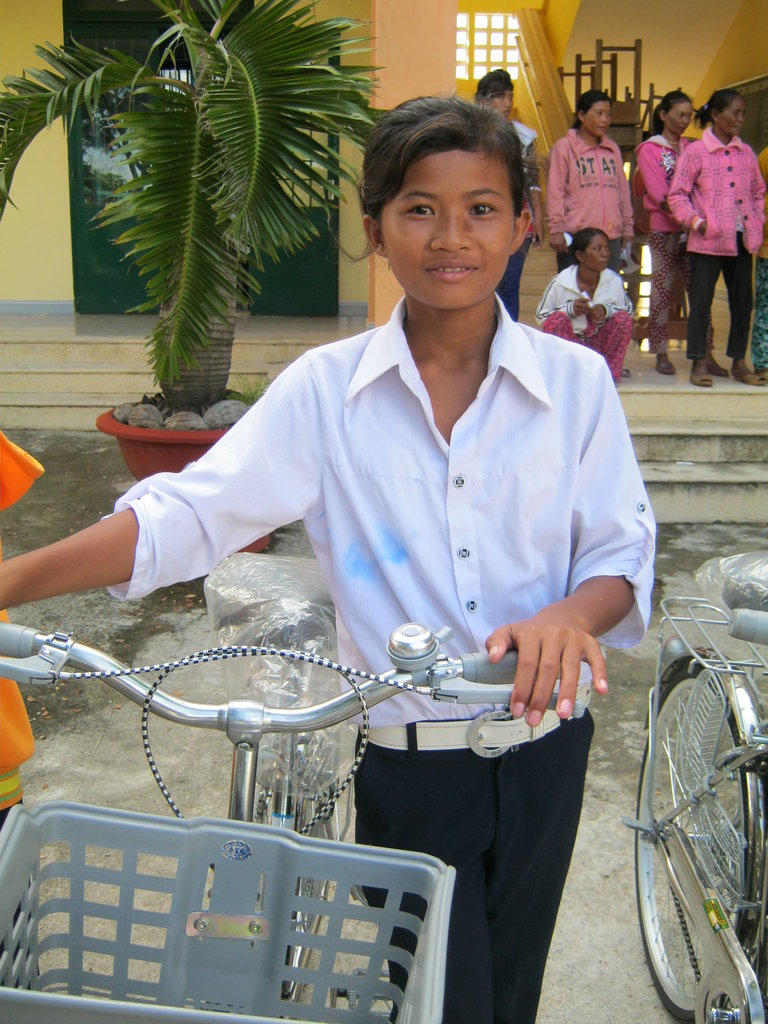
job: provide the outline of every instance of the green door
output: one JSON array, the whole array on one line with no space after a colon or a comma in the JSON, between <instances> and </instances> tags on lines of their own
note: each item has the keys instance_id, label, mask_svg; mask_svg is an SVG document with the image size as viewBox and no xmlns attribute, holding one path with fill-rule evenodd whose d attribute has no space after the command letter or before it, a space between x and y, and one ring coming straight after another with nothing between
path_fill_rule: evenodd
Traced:
<instances>
[{"instance_id":1,"label":"green door","mask_svg":"<svg viewBox=\"0 0 768 1024\"><path fill-rule=\"evenodd\" d=\"M75 308L78 313L122 313L130 311L145 300L143 284L136 270L125 259L126 247L118 247L112 239L126 227L104 229L93 220L126 170L117 166L108 149L112 130L108 119L116 110L114 97L107 98L92 119L83 111L69 137L70 199ZM338 207L329 216L320 208L310 211L319 235L306 248L292 256L285 254L278 264L266 257L264 271L257 273L262 293L250 297L252 313L263 315L336 315L338 308L338 256L337 247ZM94 49L115 48L131 54L138 60L144 60L164 25L156 16L156 9L146 0L63 0L65 34Z\"/></svg>"}]
</instances>

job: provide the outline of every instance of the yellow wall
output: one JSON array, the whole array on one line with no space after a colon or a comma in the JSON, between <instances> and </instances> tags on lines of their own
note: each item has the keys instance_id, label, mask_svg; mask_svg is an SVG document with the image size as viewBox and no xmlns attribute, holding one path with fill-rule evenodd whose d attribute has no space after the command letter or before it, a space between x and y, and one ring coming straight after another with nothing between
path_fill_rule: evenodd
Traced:
<instances>
[{"instance_id":1,"label":"yellow wall","mask_svg":"<svg viewBox=\"0 0 768 1024\"><path fill-rule=\"evenodd\" d=\"M556 65L562 65L563 58L580 5L580 0L545 0L542 10L545 32L551 48ZM600 36L600 27L595 26L595 36ZM525 4L526 7L534 4Z\"/></svg>"},{"instance_id":2,"label":"yellow wall","mask_svg":"<svg viewBox=\"0 0 768 1024\"><path fill-rule=\"evenodd\" d=\"M455 91L455 39L457 4L454 0L372 0L372 13L375 32L373 63L380 68L374 105L387 110L407 99L421 95L452 95ZM368 317L370 322L378 324L385 322L402 291L379 257L371 257L369 261Z\"/></svg>"},{"instance_id":3,"label":"yellow wall","mask_svg":"<svg viewBox=\"0 0 768 1024\"><path fill-rule=\"evenodd\" d=\"M12 194L16 208L8 207L0 224L0 300L41 301L73 301L73 289L66 138L58 125L36 140L22 159L14 179ZM0 38L0 79L9 74L20 74L24 67L35 65L34 45L44 40L60 43L63 37L62 0L34 0L12 14L4 13Z\"/></svg>"},{"instance_id":4,"label":"yellow wall","mask_svg":"<svg viewBox=\"0 0 768 1024\"><path fill-rule=\"evenodd\" d=\"M765 0L744 0L710 67L696 92L694 98L697 105L704 103L715 89L768 73L768 5Z\"/></svg>"}]
</instances>

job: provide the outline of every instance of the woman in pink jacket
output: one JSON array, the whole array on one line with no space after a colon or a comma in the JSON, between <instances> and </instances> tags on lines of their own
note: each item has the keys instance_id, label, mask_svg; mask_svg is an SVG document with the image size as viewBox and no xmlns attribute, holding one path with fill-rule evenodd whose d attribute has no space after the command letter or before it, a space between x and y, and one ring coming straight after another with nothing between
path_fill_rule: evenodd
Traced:
<instances>
[{"instance_id":1,"label":"woman in pink jacket","mask_svg":"<svg viewBox=\"0 0 768 1024\"><path fill-rule=\"evenodd\" d=\"M745 104L740 94L733 88L716 91L705 105L696 112L696 121L705 130L701 139L688 146L678 162L668 198L669 208L677 220L688 232L688 249L691 277L690 305L687 335L687 355L691 363L690 380L694 385L711 388L713 381L707 368L706 349L706 330L716 283L722 271L728 295L730 322L727 354L732 360L731 375L742 383L761 386L766 381L749 369L745 360L753 301L752 281L753 255L760 247L763 235L765 187L754 151L739 138L745 115Z\"/></svg>"},{"instance_id":2,"label":"woman in pink jacket","mask_svg":"<svg viewBox=\"0 0 768 1024\"><path fill-rule=\"evenodd\" d=\"M609 269L619 272L622 247L632 240L634 234L631 198L619 147L604 134L611 124L611 99L606 93L590 89L578 98L574 126L552 148L549 155L546 201L546 212L551 247L556 251L558 272L574 263L565 236L566 232L572 236L585 227L599 228L609 239L611 255Z\"/></svg>"},{"instance_id":3,"label":"woman in pink jacket","mask_svg":"<svg viewBox=\"0 0 768 1024\"><path fill-rule=\"evenodd\" d=\"M653 113L653 135L636 147L637 169L643 184L643 205L649 213L650 230L648 236L652 267L648 336L650 351L656 358L656 371L665 375L674 375L676 369L667 355L672 288L676 277L683 281L686 291L690 294L690 275L685 234L671 214L667 199L678 159L692 140L683 137L694 115L690 97L682 91L675 90L665 94ZM706 343L707 371L714 376L728 376L728 371L719 366L712 355L713 331L710 317L707 327Z\"/></svg>"}]
</instances>

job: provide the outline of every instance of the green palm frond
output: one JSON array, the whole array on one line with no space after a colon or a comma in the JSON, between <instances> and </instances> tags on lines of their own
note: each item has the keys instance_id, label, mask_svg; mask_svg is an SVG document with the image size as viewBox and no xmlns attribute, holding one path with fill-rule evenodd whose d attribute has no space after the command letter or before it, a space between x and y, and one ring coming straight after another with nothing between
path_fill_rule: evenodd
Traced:
<instances>
[{"instance_id":1,"label":"green palm frond","mask_svg":"<svg viewBox=\"0 0 768 1024\"><path fill-rule=\"evenodd\" d=\"M26 70L22 76L10 76L4 79L0 102L0 217L8 200L14 173L22 156L37 135L60 118L69 126L78 108L83 105L91 114L101 94L121 88L132 88L153 75L150 70L130 56L118 52L98 53L76 42L67 47L58 47L47 44L36 47L35 51L46 67Z\"/></svg>"}]
</instances>

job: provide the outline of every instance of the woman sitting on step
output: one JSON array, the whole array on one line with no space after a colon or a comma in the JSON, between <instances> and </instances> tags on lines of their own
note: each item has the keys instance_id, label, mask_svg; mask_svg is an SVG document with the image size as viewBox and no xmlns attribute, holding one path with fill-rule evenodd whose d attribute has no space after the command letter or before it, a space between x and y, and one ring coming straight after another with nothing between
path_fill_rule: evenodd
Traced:
<instances>
[{"instance_id":1,"label":"woman sitting on step","mask_svg":"<svg viewBox=\"0 0 768 1024\"><path fill-rule=\"evenodd\" d=\"M566 268L550 281L535 313L544 332L580 343L601 353L607 362L615 383L621 379L624 357L633 333L632 305L626 293L622 279L617 273L608 269L610 255L609 240L606 234L598 228L587 227L576 232L569 248L576 263Z\"/></svg>"}]
</instances>

